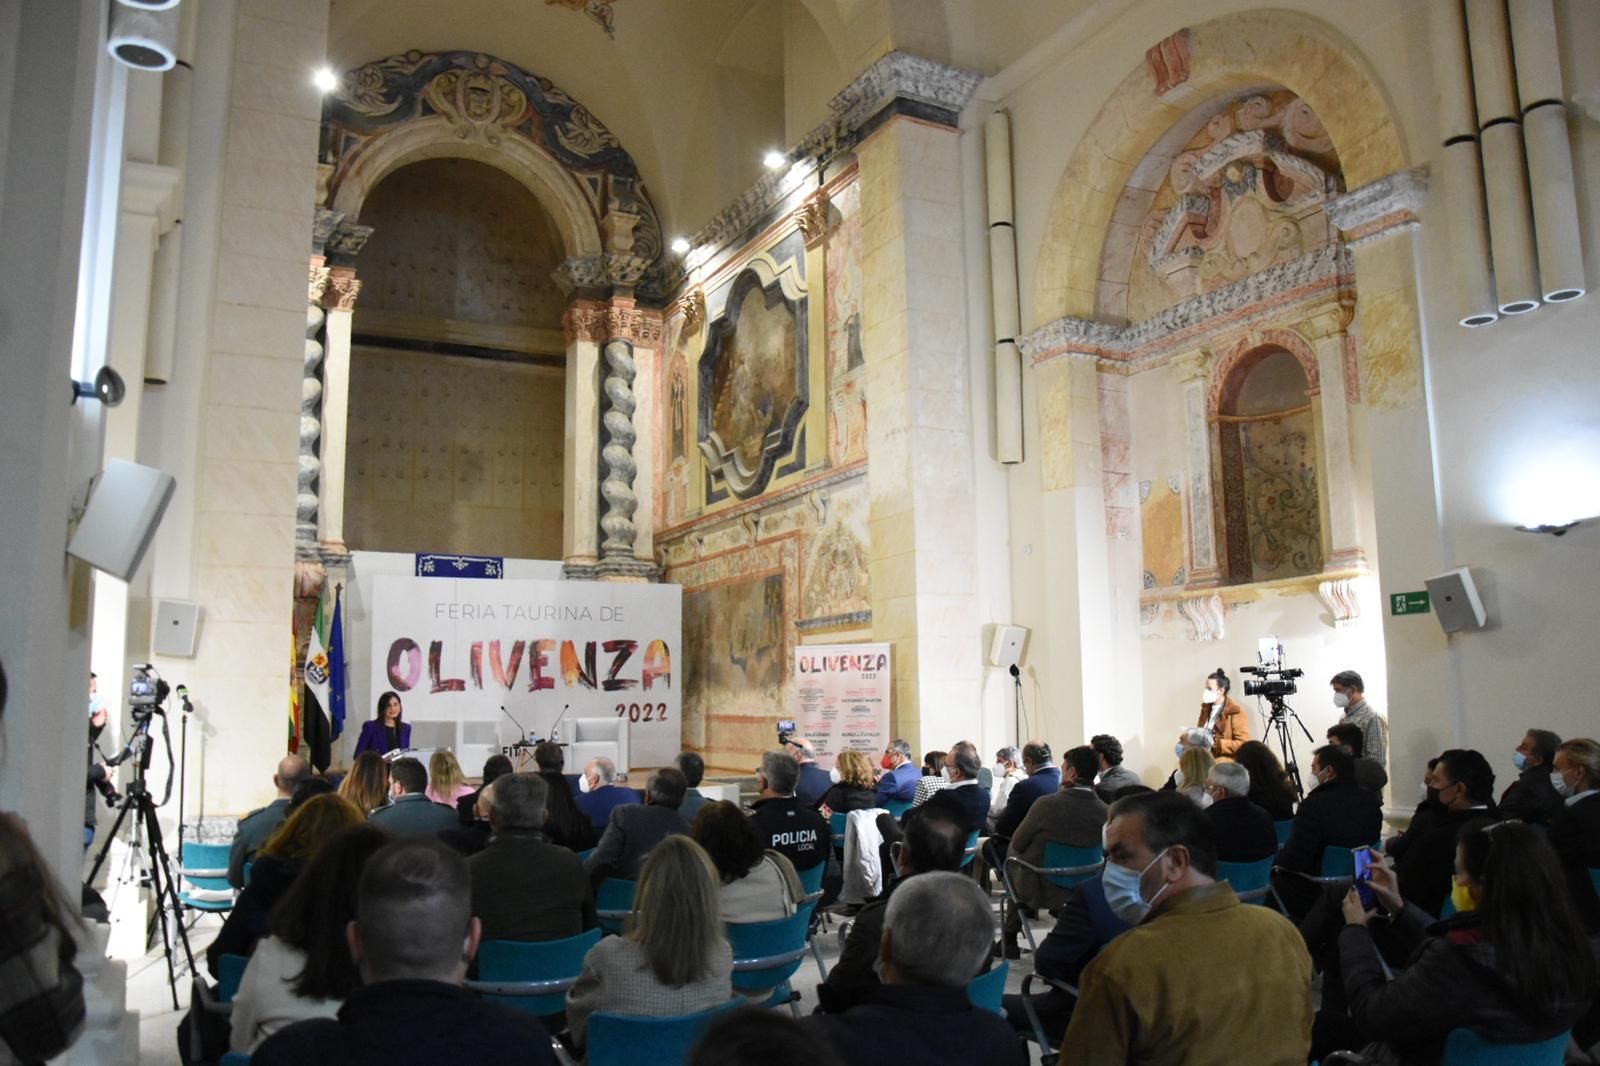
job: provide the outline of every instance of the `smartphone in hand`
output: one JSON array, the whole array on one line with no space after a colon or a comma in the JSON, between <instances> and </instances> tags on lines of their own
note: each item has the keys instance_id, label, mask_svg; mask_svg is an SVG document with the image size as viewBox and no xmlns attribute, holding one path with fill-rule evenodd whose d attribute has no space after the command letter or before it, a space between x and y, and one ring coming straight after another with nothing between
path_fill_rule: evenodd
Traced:
<instances>
[{"instance_id":1,"label":"smartphone in hand","mask_svg":"<svg viewBox=\"0 0 1600 1066\"><path fill-rule=\"evenodd\" d=\"M1369 847L1362 847L1353 850L1354 862L1354 883L1363 907L1369 910L1374 909L1377 904L1376 896L1370 885L1372 865L1381 861Z\"/></svg>"}]
</instances>

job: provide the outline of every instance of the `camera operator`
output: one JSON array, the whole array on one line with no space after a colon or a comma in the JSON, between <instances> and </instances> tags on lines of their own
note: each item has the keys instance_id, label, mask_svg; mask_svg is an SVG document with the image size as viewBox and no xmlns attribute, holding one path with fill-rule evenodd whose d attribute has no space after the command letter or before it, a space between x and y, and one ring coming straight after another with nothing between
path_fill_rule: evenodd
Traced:
<instances>
[{"instance_id":1,"label":"camera operator","mask_svg":"<svg viewBox=\"0 0 1600 1066\"><path fill-rule=\"evenodd\" d=\"M1387 750L1388 728L1386 720L1365 701L1363 680L1360 674L1352 670L1345 670L1334 675L1330 682L1334 705L1343 712L1338 724L1354 724L1361 729L1363 736L1363 753L1365 758L1371 759L1382 765L1387 763Z\"/></svg>"},{"instance_id":2,"label":"camera operator","mask_svg":"<svg viewBox=\"0 0 1600 1066\"><path fill-rule=\"evenodd\" d=\"M108 764L100 760L97 742L107 723L108 713L97 695L97 676L91 672L89 683L87 765L84 817L84 851L88 850L94 838L97 822L96 795L104 797L108 805L114 805L119 798L110 779Z\"/></svg>"}]
</instances>

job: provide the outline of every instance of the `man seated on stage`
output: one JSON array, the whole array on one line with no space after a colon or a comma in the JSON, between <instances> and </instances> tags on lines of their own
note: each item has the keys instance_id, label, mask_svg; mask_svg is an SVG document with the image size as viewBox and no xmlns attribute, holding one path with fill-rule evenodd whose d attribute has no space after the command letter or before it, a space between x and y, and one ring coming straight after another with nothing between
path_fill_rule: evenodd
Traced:
<instances>
[{"instance_id":1,"label":"man seated on stage","mask_svg":"<svg viewBox=\"0 0 1600 1066\"><path fill-rule=\"evenodd\" d=\"M612 808L607 826L596 848L583 865L592 885L597 886L608 877L636 880L650 852L668 836L688 833L689 826L678 812L687 788L685 776L675 768L665 767L653 773L648 777L645 804L625 804Z\"/></svg>"},{"instance_id":2,"label":"man seated on stage","mask_svg":"<svg viewBox=\"0 0 1600 1066\"><path fill-rule=\"evenodd\" d=\"M750 808L750 821L764 847L780 852L788 858L797 871L806 871L826 862L830 853L832 832L829 821L814 810L801 804L794 794L800 767L784 752L769 751L764 754L756 776L760 797Z\"/></svg>"},{"instance_id":3,"label":"man seated on stage","mask_svg":"<svg viewBox=\"0 0 1600 1066\"><path fill-rule=\"evenodd\" d=\"M581 863L572 851L547 842L543 833L549 784L538 774L512 774L499 776L492 785L482 790L481 804L486 808L493 832L485 849L467 861L472 883L472 912L481 921L483 938L493 940L545 941L573 937L596 925L594 897Z\"/></svg>"},{"instance_id":4,"label":"man seated on stage","mask_svg":"<svg viewBox=\"0 0 1600 1066\"><path fill-rule=\"evenodd\" d=\"M640 798L633 789L615 784L616 768L612 760L602 757L590 759L583 772L579 796L574 797L578 807L588 816L597 833L603 832L608 823L612 809L618 806L640 803Z\"/></svg>"},{"instance_id":5,"label":"man seated on stage","mask_svg":"<svg viewBox=\"0 0 1600 1066\"><path fill-rule=\"evenodd\" d=\"M427 773L419 760L407 756L394 761L390 768L391 799L389 804L373 812L368 819L371 823L397 836L414 835L433 835L458 825L454 809L432 802L426 797Z\"/></svg>"},{"instance_id":6,"label":"man seated on stage","mask_svg":"<svg viewBox=\"0 0 1600 1066\"><path fill-rule=\"evenodd\" d=\"M254 860L257 851L284 822L290 802L298 784L311 776L311 767L304 758L296 754L289 754L280 759L272 779L277 797L266 806L255 810L240 819L230 850L227 877L229 883L236 889L244 888L244 866Z\"/></svg>"},{"instance_id":7,"label":"man seated on stage","mask_svg":"<svg viewBox=\"0 0 1600 1066\"><path fill-rule=\"evenodd\" d=\"M370 859L360 878L355 919L346 931L349 949L360 970L362 985L345 1000L336 1018L296 1022L267 1038L251 1056L252 1066L426 1066L449 1061L554 1063L548 1034L535 1019L503 1005L487 1002L462 987L467 968L477 951L482 929L471 908L471 885L466 861L436 841L408 840L388 844Z\"/></svg>"}]
</instances>

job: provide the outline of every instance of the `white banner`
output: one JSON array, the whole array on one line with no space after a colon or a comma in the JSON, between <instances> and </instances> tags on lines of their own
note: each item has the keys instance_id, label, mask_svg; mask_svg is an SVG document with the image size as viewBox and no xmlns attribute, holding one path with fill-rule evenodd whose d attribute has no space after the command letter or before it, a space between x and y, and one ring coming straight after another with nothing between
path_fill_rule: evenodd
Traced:
<instances>
[{"instance_id":1,"label":"white banner","mask_svg":"<svg viewBox=\"0 0 1600 1066\"><path fill-rule=\"evenodd\" d=\"M383 576L375 579L371 616L370 674L373 694L398 691L415 747L452 746L467 773L475 774L486 756L520 738L524 730L545 739L558 729L561 741L575 740L578 719L625 720L630 764L640 768L669 765L680 750L682 696L681 588L675 585L572 581L454 579ZM353 713L346 730L359 731L361 722Z\"/></svg>"},{"instance_id":2,"label":"white banner","mask_svg":"<svg viewBox=\"0 0 1600 1066\"><path fill-rule=\"evenodd\" d=\"M797 734L813 743L820 767L833 769L837 753L852 749L864 752L874 766L890 738L890 645L886 643L835 645L804 645L795 647L794 684Z\"/></svg>"}]
</instances>

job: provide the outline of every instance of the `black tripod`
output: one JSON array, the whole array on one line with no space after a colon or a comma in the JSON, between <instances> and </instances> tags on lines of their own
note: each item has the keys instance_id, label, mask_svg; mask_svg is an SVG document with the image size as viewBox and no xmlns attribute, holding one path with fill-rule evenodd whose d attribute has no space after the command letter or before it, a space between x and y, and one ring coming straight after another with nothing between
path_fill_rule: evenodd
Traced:
<instances>
[{"instance_id":1,"label":"black tripod","mask_svg":"<svg viewBox=\"0 0 1600 1066\"><path fill-rule=\"evenodd\" d=\"M1305 794L1296 760L1292 736L1287 723L1291 718L1304 734L1309 743L1315 744L1314 737L1299 718L1296 712L1279 696L1269 697L1270 713L1268 732L1276 734L1286 771L1295 788L1298 798L1303 799Z\"/></svg>"},{"instance_id":2,"label":"black tripod","mask_svg":"<svg viewBox=\"0 0 1600 1066\"><path fill-rule=\"evenodd\" d=\"M145 774L150 757L151 739L149 735L151 712L140 721L129 744L133 759L134 777L120 805L116 819L85 880L85 886L92 884L108 855L110 848L130 811L135 811L136 826L142 827L149 847L149 884L155 894L155 912L146 928L146 944L150 941L159 922L174 1008L180 1007L176 988L177 977L167 910L172 907L177 934L190 973L196 973L193 954L182 918L183 908L172 873L173 867L165 849L155 805L146 787Z\"/></svg>"}]
</instances>

